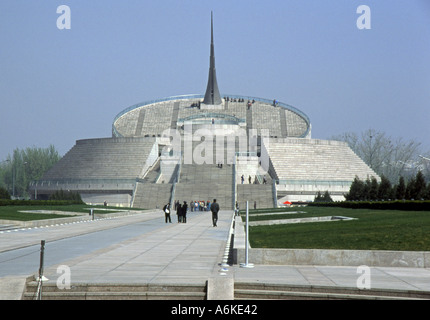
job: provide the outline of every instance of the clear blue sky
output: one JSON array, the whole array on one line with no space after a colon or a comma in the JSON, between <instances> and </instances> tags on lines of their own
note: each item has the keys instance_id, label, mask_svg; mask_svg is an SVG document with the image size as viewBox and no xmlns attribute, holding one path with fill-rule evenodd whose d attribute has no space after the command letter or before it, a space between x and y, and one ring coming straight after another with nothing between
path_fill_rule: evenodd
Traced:
<instances>
[{"instance_id":1,"label":"clear blue sky","mask_svg":"<svg viewBox=\"0 0 430 320\"><path fill-rule=\"evenodd\" d=\"M306 113L312 121L312 138L325 139L344 132L360 133L370 128L382 131L395 138L411 139L421 142L425 151L430 150L430 0L319 0L259 1L249 0L219 1L185 0L179 1L145 0L59 0L1 0L0 6L0 160L4 160L15 148L55 146L63 156L79 139L110 137L112 121L117 113L130 106L143 101L182 94L205 93L209 63L210 35L210 11L214 10L215 46L217 74L221 94L239 94L279 100L292 105ZM371 8L371 30L359 30L356 25L358 6L365 4ZM57 29L57 8L67 4L71 10L71 30Z\"/></svg>"}]
</instances>

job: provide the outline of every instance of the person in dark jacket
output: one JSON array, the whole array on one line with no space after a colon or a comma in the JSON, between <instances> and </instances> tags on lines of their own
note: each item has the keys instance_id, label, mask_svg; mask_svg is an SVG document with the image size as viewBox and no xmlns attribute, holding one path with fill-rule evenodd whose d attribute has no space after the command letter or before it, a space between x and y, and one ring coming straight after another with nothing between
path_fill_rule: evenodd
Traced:
<instances>
[{"instance_id":1,"label":"person in dark jacket","mask_svg":"<svg viewBox=\"0 0 430 320\"><path fill-rule=\"evenodd\" d=\"M170 205L169 203L167 204L163 207L163 210L165 214L165 222L166 224L169 220L169 223L171 223L170 210Z\"/></svg>"},{"instance_id":2,"label":"person in dark jacket","mask_svg":"<svg viewBox=\"0 0 430 320\"><path fill-rule=\"evenodd\" d=\"M178 202L176 206L176 210L178 221L178 223L182 222L182 210L180 202L179 204Z\"/></svg>"},{"instance_id":3,"label":"person in dark jacket","mask_svg":"<svg viewBox=\"0 0 430 320\"><path fill-rule=\"evenodd\" d=\"M220 209L219 205L216 201L216 199L214 199L212 204L211 205L210 209L212 213L212 217L213 227L217 227L218 213Z\"/></svg>"},{"instance_id":4,"label":"person in dark jacket","mask_svg":"<svg viewBox=\"0 0 430 320\"><path fill-rule=\"evenodd\" d=\"M186 223L186 217L188 206L186 201L184 201L182 207L181 212L182 210L182 222L185 223Z\"/></svg>"}]
</instances>

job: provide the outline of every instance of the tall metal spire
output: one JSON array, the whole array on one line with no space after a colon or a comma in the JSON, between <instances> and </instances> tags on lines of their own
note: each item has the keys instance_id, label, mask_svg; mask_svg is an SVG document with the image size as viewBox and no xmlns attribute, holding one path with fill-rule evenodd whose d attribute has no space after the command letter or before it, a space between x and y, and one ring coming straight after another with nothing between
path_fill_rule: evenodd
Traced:
<instances>
[{"instance_id":1,"label":"tall metal spire","mask_svg":"<svg viewBox=\"0 0 430 320\"><path fill-rule=\"evenodd\" d=\"M203 103L209 105L218 105L222 103L221 97L219 91L216 76L215 59L214 48L213 25L213 12L211 12L211 41L210 58L210 62L209 75L207 87Z\"/></svg>"}]
</instances>

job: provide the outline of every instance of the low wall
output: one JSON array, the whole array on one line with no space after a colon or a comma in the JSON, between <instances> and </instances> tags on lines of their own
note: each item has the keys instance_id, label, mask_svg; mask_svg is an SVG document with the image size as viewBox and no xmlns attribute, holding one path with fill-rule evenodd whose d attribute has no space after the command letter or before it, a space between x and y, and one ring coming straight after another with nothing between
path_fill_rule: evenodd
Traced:
<instances>
[{"instance_id":1,"label":"low wall","mask_svg":"<svg viewBox=\"0 0 430 320\"><path fill-rule=\"evenodd\" d=\"M430 251L394 251L372 250L339 250L317 249L276 249L254 248L248 248L248 262L258 265L303 265L326 266L358 266L365 265L371 267L402 267L425 268L430 268ZM244 225L240 218L236 218L235 225L235 232L233 258L234 263L237 264L245 262L245 236Z\"/></svg>"},{"instance_id":2,"label":"low wall","mask_svg":"<svg viewBox=\"0 0 430 320\"><path fill-rule=\"evenodd\" d=\"M78 213L70 212L70 215L76 215L72 217L57 218L51 219L45 219L28 221L8 220L0 220L0 225L12 225L17 227L26 228L42 227L47 226L58 224L64 224L76 222L88 221L93 220L92 216L90 214L90 207L87 213ZM108 210L113 212L112 213L98 214L94 214L94 220L100 219L117 217L131 215L141 213L141 211L134 211L122 210L118 209L118 211L114 210ZM67 212L62 212L63 214L67 214ZM104 210L102 209L96 209L99 210Z\"/></svg>"},{"instance_id":3,"label":"low wall","mask_svg":"<svg viewBox=\"0 0 430 320\"><path fill-rule=\"evenodd\" d=\"M248 263L264 265L303 265L326 266L356 266L365 265L371 267L402 267L425 268L430 268L430 252L397 251L357 250L335 250L313 249L269 249L251 248L248 252ZM235 255L235 263L240 263L245 262L245 249L237 249Z\"/></svg>"},{"instance_id":4,"label":"low wall","mask_svg":"<svg viewBox=\"0 0 430 320\"><path fill-rule=\"evenodd\" d=\"M45 219L28 221L6 220L0 220L0 224L7 225L14 225L18 227L25 228L30 228L46 226L55 224L64 223L71 223L81 221L91 220L92 219L89 215L81 215L73 217L60 218L50 219Z\"/></svg>"}]
</instances>

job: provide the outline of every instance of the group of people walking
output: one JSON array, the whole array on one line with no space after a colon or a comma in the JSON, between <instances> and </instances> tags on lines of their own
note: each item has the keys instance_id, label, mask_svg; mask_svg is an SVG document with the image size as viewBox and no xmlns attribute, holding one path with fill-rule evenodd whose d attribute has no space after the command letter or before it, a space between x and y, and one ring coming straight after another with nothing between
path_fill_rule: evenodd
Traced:
<instances>
[{"instance_id":1,"label":"group of people walking","mask_svg":"<svg viewBox=\"0 0 430 320\"><path fill-rule=\"evenodd\" d=\"M257 178L257 176L255 176L254 181L255 182L252 182L252 178L249 174L248 180L249 184L258 184L260 183ZM267 180L265 174L262 179L262 183L265 184L267 184ZM241 184L244 184L245 180L245 176L243 174L241 177Z\"/></svg>"},{"instance_id":2,"label":"group of people walking","mask_svg":"<svg viewBox=\"0 0 430 320\"><path fill-rule=\"evenodd\" d=\"M179 201L175 202L175 210L177 215L178 223L186 223L187 221L187 216L186 216L188 209L188 205L186 201L184 201L181 205ZM171 223L171 215L170 217L171 212L170 203L168 203L163 207L163 211L165 214L165 222L167 223Z\"/></svg>"},{"instance_id":3,"label":"group of people walking","mask_svg":"<svg viewBox=\"0 0 430 320\"><path fill-rule=\"evenodd\" d=\"M191 212L196 211L210 211L211 202L209 201L191 201L190 206Z\"/></svg>"},{"instance_id":4,"label":"group of people walking","mask_svg":"<svg viewBox=\"0 0 430 320\"><path fill-rule=\"evenodd\" d=\"M186 201L185 201L181 205L179 201L175 202L175 208L178 220L178 223L186 223L187 221L187 217L188 205ZM212 212L212 219L213 227L217 226L218 217L218 213L220 209L219 205L216 201L216 199L215 198L211 204L208 200L208 205L205 209ZM163 211L165 214L165 223L171 223L171 212L170 203L168 203L163 207ZM194 201L193 204L194 206Z\"/></svg>"}]
</instances>

